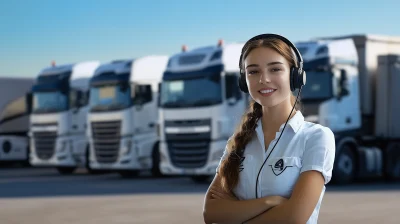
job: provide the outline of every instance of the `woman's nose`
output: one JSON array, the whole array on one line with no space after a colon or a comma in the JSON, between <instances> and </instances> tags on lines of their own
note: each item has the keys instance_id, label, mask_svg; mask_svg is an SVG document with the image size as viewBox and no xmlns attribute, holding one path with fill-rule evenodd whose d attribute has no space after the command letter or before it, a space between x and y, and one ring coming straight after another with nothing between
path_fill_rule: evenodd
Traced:
<instances>
[{"instance_id":1,"label":"woman's nose","mask_svg":"<svg viewBox=\"0 0 400 224\"><path fill-rule=\"evenodd\" d=\"M270 83L270 78L268 74L266 73L268 72L263 72L260 76L260 80L258 81L262 84L266 83Z\"/></svg>"}]
</instances>

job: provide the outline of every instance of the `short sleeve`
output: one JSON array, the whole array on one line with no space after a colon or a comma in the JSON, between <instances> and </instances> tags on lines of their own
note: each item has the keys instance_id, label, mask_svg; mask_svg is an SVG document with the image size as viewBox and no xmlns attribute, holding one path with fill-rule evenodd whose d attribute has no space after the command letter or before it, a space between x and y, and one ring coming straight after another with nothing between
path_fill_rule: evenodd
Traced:
<instances>
[{"instance_id":1,"label":"short sleeve","mask_svg":"<svg viewBox=\"0 0 400 224\"><path fill-rule=\"evenodd\" d=\"M216 173L219 173L219 169L221 164L223 161L224 160L228 157L228 149L227 147L229 142L231 138L230 139L229 138L225 147L225 149L222 156L216 169Z\"/></svg>"},{"instance_id":2,"label":"short sleeve","mask_svg":"<svg viewBox=\"0 0 400 224\"><path fill-rule=\"evenodd\" d=\"M308 134L305 145L305 147L302 159L302 164L301 173L307 171L311 170L315 170L321 172L325 180L325 184L329 183L331 179L335 156L335 138L333 132L327 127L322 126L318 125L319 127Z\"/></svg>"}]
</instances>

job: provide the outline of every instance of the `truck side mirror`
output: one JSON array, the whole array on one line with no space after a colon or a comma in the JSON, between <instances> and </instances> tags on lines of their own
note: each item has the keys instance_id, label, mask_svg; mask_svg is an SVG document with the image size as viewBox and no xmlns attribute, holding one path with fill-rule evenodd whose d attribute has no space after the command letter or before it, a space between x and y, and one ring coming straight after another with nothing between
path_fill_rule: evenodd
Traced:
<instances>
[{"instance_id":1,"label":"truck side mirror","mask_svg":"<svg viewBox=\"0 0 400 224\"><path fill-rule=\"evenodd\" d=\"M78 108L84 105L84 97L83 92L79 90L78 92L77 90L76 97L76 107Z\"/></svg>"},{"instance_id":2,"label":"truck side mirror","mask_svg":"<svg viewBox=\"0 0 400 224\"><path fill-rule=\"evenodd\" d=\"M27 114L30 114L32 112L33 100L33 94L30 92L26 94L26 108Z\"/></svg>"},{"instance_id":3,"label":"truck side mirror","mask_svg":"<svg viewBox=\"0 0 400 224\"><path fill-rule=\"evenodd\" d=\"M343 97L349 95L348 84L348 78L346 70L342 69L340 71L339 88L338 96L339 100Z\"/></svg>"}]
</instances>

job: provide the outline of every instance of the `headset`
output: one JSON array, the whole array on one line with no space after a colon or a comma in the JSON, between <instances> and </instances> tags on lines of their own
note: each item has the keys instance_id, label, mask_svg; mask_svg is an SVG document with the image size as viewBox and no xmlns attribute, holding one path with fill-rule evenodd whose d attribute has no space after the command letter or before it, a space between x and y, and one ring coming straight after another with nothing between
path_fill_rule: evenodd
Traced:
<instances>
[{"instance_id":1,"label":"headset","mask_svg":"<svg viewBox=\"0 0 400 224\"><path fill-rule=\"evenodd\" d=\"M249 93L248 87L247 86L245 73L242 67L242 60L245 47L250 43L254 41L259 40L271 38L276 38L281 40L294 50L298 63L298 67L294 66L290 67L290 88L292 92L299 88L295 103L283 128L277 141L260 168L256 179L256 183L255 194L256 198L258 198L258 182L259 176L265 164L281 137L289 120L297 102L299 96L301 92L302 87L306 84L306 73L303 69L303 60L301 55L299 51L292 42L291 42L286 38L280 35L276 34L261 34L254 37L247 41L243 47L241 52L239 64L240 72L239 80L238 81L239 87L242 92Z\"/></svg>"}]
</instances>

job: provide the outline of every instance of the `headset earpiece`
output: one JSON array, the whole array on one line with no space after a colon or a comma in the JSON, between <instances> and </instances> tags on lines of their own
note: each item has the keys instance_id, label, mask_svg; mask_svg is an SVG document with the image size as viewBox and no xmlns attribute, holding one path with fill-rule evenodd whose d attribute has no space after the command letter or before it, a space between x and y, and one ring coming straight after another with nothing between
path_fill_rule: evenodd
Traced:
<instances>
[{"instance_id":1,"label":"headset earpiece","mask_svg":"<svg viewBox=\"0 0 400 224\"><path fill-rule=\"evenodd\" d=\"M241 72L239 77L238 80L239 87L242 92L248 93L249 91L247 85L245 74L246 73Z\"/></svg>"}]
</instances>

